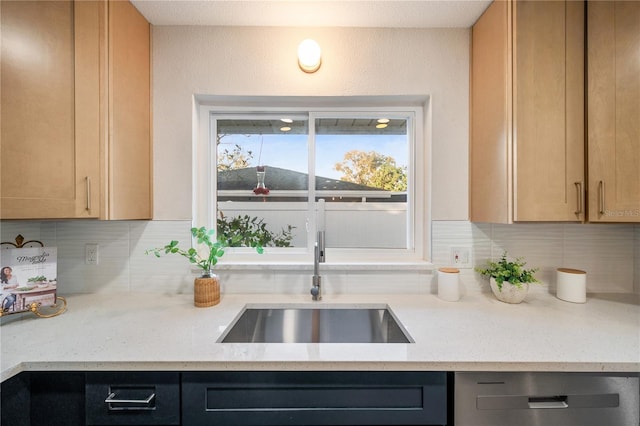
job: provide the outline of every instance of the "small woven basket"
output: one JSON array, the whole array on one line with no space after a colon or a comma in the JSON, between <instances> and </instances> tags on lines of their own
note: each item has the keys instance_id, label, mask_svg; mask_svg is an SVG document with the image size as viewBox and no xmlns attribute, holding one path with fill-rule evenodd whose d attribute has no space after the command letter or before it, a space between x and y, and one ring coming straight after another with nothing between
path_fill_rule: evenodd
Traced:
<instances>
[{"instance_id":1,"label":"small woven basket","mask_svg":"<svg viewBox=\"0 0 640 426\"><path fill-rule=\"evenodd\" d=\"M200 277L195 279L194 286L194 305L197 307L208 307L216 305L220 302L220 286L218 277L214 274L209 277Z\"/></svg>"}]
</instances>

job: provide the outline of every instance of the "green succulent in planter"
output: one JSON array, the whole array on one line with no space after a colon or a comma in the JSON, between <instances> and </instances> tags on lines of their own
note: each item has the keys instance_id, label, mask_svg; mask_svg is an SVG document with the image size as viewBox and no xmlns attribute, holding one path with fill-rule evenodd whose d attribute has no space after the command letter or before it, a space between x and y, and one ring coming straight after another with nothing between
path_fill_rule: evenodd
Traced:
<instances>
[{"instance_id":1,"label":"green succulent in planter","mask_svg":"<svg viewBox=\"0 0 640 426\"><path fill-rule=\"evenodd\" d=\"M186 250L179 247L177 240L173 240L163 247L146 250L144 254L154 254L157 258L164 254L177 254L186 258L193 264L197 266L203 270L204 275L208 275L213 268L218 262L218 259L224 255L224 249L229 246L228 241L214 240L215 229L208 230L204 227L197 228L193 227L191 231L192 236L196 239L198 244L204 244L208 249L208 254L205 256L201 256L196 249L192 247ZM250 241L251 246L261 255L263 252L263 248L258 241Z\"/></svg>"},{"instance_id":2,"label":"green succulent in planter","mask_svg":"<svg viewBox=\"0 0 640 426\"><path fill-rule=\"evenodd\" d=\"M521 289L523 283L533 283L540 282L534 277L534 273L538 271L538 268L528 269L523 268L526 264L521 257L511 261L507 261L507 252L505 251L498 262L488 261L485 268L475 268L475 270L485 277L494 278L500 291L502 291L503 282L507 282Z\"/></svg>"}]
</instances>

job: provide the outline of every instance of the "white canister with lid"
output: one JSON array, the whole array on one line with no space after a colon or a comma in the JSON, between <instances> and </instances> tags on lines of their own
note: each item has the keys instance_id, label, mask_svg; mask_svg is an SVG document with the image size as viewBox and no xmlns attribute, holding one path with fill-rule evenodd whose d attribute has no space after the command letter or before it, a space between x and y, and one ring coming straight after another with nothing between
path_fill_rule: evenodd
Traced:
<instances>
[{"instance_id":1,"label":"white canister with lid","mask_svg":"<svg viewBox=\"0 0 640 426\"><path fill-rule=\"evenodd\" d=\"M459 276L459 270L456 268L443 267L438 269L438 297L443 300L448 301L456 301L460 299Z\"/></svg>"},{"instance_id":2,"label":"white canister with lid","mask_svg":"<svg viewBox=\"0 0 640 426\"><path fill-rule=\"evenodd\" d=\"M581 270L568 268L558 268L556 277L557 279L557 292L556 294L559 299L575 303L586 303L586 272Z\"/></svg>"}]
</instances>

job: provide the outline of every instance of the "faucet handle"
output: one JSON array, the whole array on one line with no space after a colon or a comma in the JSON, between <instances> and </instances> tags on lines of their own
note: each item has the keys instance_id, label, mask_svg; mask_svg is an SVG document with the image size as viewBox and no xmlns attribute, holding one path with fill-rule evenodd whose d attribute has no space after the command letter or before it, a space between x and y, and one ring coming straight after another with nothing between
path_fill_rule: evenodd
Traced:
<instances>
[{"instance_id":1,"label":"faucet handle","mask_svg":"<svg viewBox=\"0 0 640 426\"><path fill-rule=\"evenodd\" d=\"M312 296L312 300L315 301L319 301L322 299L321 282L321 277L318 275L314 275L312 281L312 286L310 292Z\"/></svg>"}]
</instances>

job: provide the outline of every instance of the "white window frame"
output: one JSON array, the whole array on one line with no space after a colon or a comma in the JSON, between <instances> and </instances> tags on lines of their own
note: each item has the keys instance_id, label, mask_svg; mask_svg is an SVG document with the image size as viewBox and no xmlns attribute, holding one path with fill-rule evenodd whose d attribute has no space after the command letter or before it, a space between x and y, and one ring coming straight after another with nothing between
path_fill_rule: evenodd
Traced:
<instances>
[{"instance_id":1,"label":"white window frame","mask_svg":"<svg viewBox=\"0 0 640 426\"><path fill-rule=\"evenodd\" d=\"M322 105L307 101L314 98L301 98L292 102L291 98L268 97L260 100L256 106L255 98L245 104L238 102L217 102L215 97L194 97L193 145L192 155L193 167L193 226L215 227L216 212L210 212L211 208L216 209L216 190L217 183L215 171L217 149L215 149L216 132L212 125L211 116L246 118L248 113L254 113L262 118L266 118L283 113L292 115L309 113L309 200L315 200L315 149L314 128L316 118L343 116L351 117L364 116L385 116L389 118L409 118L410 124L408 128L409 150L408 178L410 183L407 204L408 213L407 240L408 249L374 249L326 248L326 264L347 267L379 265L378 267L398 265L430 264L430 210L428 202L430 198L430 136L424 132L430 121L429 97L417 102L412 98L402 107L397 97L393 97L393 102L377 97L366 98L366 105L345 105L345 98L323 99ZM313 260L313 250L317 223L315 211L317 203L309 202L308 214L307 247L281 248L267 247L262 256L247 248L228 248L225 255L220 261L220 265L240 265L245 266L270 264L281 265L309 265Z\"/></svg>"}]
</instances>

